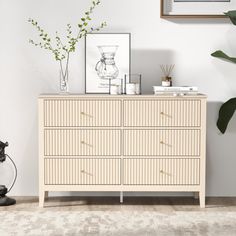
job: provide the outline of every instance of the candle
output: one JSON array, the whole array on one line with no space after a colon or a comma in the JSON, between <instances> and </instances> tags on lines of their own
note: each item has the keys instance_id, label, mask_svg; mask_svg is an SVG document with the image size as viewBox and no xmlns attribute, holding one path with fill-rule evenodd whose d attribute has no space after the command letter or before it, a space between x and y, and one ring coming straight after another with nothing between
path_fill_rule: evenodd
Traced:
<instances>
[{"instance_id":1,"label":"candle","mask_svg":"<svg viewBox=\"0 0 236 236\"><path fill-rule=\"evenodd\" d=\"M126 94L131 95L135 95L136 93L136 84L134 83L127 83L126 86Z\"/></svg>"},{"instance_id":2,"label":"candle","mask_svg":"<svg viewBox=\"0 0 236 236\"><path fill-rule=\"evenodd\" d=\"M110 88L110 94L115 95L116 95L120 94L119 87L121 86L117 85L111 85Z\"/></svg>"},{"instance_id":3,"label":"candle","mask_svg":"<svg viewBox=\"0 0 236 236\"><path fill-rule=\"evenodd\" d=\"M165 80L162 81L162 86L165 87L170 87L171 86L171 82L167 80L163 81Z\"/></svg>"}]
</instances>

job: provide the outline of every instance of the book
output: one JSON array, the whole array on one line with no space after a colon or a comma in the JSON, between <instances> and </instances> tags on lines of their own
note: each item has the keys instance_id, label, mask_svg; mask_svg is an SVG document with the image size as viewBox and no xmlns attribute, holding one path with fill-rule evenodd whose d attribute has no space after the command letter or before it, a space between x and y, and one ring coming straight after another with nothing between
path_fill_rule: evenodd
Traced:
<instances>
[{"instance_id":1,"label":"book","mask_svg":"<svg viewBox=\"0 0 236 236\"><path fill-rule=\"evenodd\" d=\"M164 92L173 93L178 92L178 93L182 92L185 93L189 92L193 92L197 93L198 91L198 87L194 86L177 86L169 87L157 86L153 86L154 93L159 92L166 93Z\"/></svg>"},{"instance_id":2,"label":"book","mask_svg":"<svg viewBox=\"0 0 236 236\"><path fill-rule=\"evenodd\" d=\"M169 96L185 96L198 95L198 92L154 92L154 95Z\"/></svg>"}]
</instances>

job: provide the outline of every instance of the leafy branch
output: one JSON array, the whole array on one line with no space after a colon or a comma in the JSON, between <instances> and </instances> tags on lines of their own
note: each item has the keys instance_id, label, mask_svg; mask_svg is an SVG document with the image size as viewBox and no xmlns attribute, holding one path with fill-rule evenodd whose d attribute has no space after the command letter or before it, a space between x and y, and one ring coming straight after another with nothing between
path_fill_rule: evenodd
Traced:
<instances>
[{"instance_id":1,"label":"leafy branch","mask_svg":"<svg viewBox=\"0 0 236 236\"><path fill-rule=\"evenodd\" d=\"M83 17L81 18L79 23L77 24L78 30L78 32L74 35L73 36L72 28L71 24L67 24L66 31L66 40L68 40L64 43L61 38L57 31L54 39L52 39L49 35L38 23L38 22L33 19L29 18L28 22L32 24L32 26L36 28L36 29L39 33L39 38L40 38L39 42L35 42L34 40L30 39L29 42L35 46L39 47L43 49L48 50L54 55L55 60L60 62L61 68L62 66L62 62L65 58L66 60L66 64L68 68L69 56L71 52L75 52L76 48L76 44L78 43L80 39L84 37L89 33L91 33L95 31L99 31L107 25L106 22L102 22L99 26L95 28L93 27L89 27L89 23L90 23L92 19L91 16L95 8L101 3L100 0L94 0L88 11L85 12ZM68 73L68 71L66 72L64 73Z\"/></svg>"}]
</instances>

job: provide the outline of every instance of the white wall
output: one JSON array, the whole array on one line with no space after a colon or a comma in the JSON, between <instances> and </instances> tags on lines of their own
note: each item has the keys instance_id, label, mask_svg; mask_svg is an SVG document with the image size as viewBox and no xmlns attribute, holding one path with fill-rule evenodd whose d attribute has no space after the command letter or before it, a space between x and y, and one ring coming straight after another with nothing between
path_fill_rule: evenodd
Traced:
<instances>
[{"instance_id":1,"label":"white wall","mask_svg":"<svg viewBox=\"0 0 236 236\"><path fill-rule=\"evenodd\" d=\"M236 196L236 186L235 182L236 176L236 117L232 122L226 135L220 135L215 125L219 107L222 102L236 94L236 65L226 63L210 57L210 53L217 49L223 49L232 55L236 55L236 28L230 24L228 20L219 19L209 20L165 20L159 18L159 0L104 0L94 15L94 25L105 19L108 24L105 32L132 32L132 62L133 72L143 73L144 92L151 92L151 86L160 84L160 63L175 63L174 84L179 85L197 85L201 92L208 94L209 98L208 107L207 156L207 194L213 196ZM0 0L0 106L1 110L0 123L0 140L9 140L10 146L6 151L15 159L19 172L17 183L11 195L37 195L38 191L37 100L38 94L48 92L53 93L58 92L58 77L59 67L48 52L36 48L28 43L29 38L37 38L34 29L27 22L28 16L37 19L48 32L52 34L57 30L61 32L69 22L76 25L80 17L89 5L90 0ZM70 92L84 93L84 45L82 40L77 51L72 57L70 67ZM5 181L7 174L4 167L0 163L0 184Z\"/></svg>"}]
</instances>

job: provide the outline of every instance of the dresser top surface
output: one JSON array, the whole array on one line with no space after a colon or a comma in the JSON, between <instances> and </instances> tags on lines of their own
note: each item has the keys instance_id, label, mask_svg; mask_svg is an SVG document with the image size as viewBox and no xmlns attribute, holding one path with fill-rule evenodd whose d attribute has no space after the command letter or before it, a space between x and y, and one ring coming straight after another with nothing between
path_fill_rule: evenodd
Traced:
<instances>
[{"instance_id":1,"label":"dresser top surface","mask_svg":"<svg viewBox=\"0 0 236 236\"><path fill-rule=\"evenodd\" d=\"M108 99L106 98L119 99L130 99L128 98L136 99L140 99L145 98L150 99L154 98L155 99L161 98L174 99L178 99L193 98L204 99L208 97L204 94L201 94L181 95L176 96L172 95L156 95L152 94L136 95L120 95L100 94L77 94L73 93L65 94L58 94L54 93L56 94L41 94L40 93L39 98L61 98L65 99L74 98L79 98L83 99L90 98L102 99L103 98Z\"/></svg>"}]
</instances>

